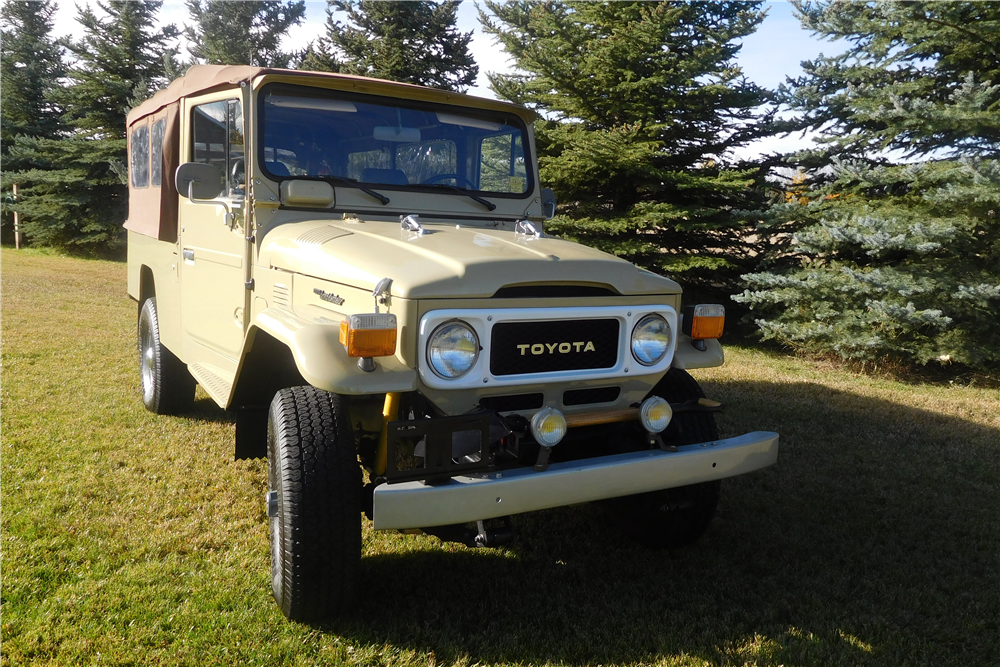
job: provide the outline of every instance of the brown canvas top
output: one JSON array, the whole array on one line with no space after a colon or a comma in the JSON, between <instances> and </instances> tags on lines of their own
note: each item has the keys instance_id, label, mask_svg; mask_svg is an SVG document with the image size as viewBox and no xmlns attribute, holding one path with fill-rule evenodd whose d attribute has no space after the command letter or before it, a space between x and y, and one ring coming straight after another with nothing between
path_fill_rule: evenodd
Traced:
<instances>
[{"instance_id":1,"label":"brown canvas top","mask_svg":"<svg viewBox=\"0 0 1000 667\"><path fill-rule=\"evenodd\" d=\"M128 127L139 119L154 113L184 97L238 84L242 82L249 82L261 75L280 75L284 79L306 78L350 81L371 88L373 92L402 88L410 89L412 96L431 101L514 111L533 117L534 113L519 106L504 102L479 98L449 91L428 88L407 83L393 82L345 74L258 67L239 65L195 65L182 77L173 81L168 87L157 92L152 97L130 111L127 117Z\"/></svg>"},{"instance_id":2,"label":"brown canvas top","mask_svg":"<svg viewBox=\"0 0 1000 667\"><path fill-rule=\"evenodd\" d=\"M314 82L324 81L332 87L367 93L400 96L427 101L518 113L529 123L535 116L534 112L512 104L404 83L394 82L343 74L256 67L241 65L195 65L186 74L130 111L127 117L129 169L129 216L124 226L128 230L163 241L173 242L177 240L177 223L179 196L174 185L174 174L179 164L180 113L179 102L182 98L251 82L260 75L272 75L275 80L290 84L308 79ZM164 129L159 165L163 184L134 187L131 174L133 156L132 135L144 126L162 122Z\"/></svg>"}]
</instances>

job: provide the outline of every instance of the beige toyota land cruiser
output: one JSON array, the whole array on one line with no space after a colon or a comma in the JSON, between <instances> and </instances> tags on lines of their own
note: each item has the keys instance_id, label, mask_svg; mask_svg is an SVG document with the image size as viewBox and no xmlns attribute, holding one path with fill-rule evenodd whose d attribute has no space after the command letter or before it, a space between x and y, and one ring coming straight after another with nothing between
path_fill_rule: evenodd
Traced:
<instances>
[{"instance_id":1,"label":"beige toyota land cruiser","mask_svg":"<svg viewBox=\"0 0 1000 667\"><path fill-rule=\"evenodd\" d=\"M472 546L498 546L512 539L512 514L600 500L628 534L654 548L694 542L707 528L719 498L721 479L767 467L777 460L778 435L767 431L719 439L713 415L722 406L706 398L687 370L721 365L724 309L711 303L682 307L680 285L609 255L544 234L544 223L556 209L552 192L539 187L531 111L514 105L405 84L340 75L235 66L198 66L129 113L128 291L137 302L142 399L156 413L184 413L193 403L196 384L236 418L235 457L267 457L272 586L275 599L289 619L315 619L345 610L359 586L362 513L380 530L422 531Z\"/></svg>"}]
</instances>

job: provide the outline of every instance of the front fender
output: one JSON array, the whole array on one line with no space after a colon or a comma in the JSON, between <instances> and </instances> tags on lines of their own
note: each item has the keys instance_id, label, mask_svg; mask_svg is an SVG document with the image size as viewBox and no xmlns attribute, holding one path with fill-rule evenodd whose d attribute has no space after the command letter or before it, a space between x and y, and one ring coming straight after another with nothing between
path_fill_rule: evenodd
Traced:
<instances>
[{"instance_id":1,"label":"front fender","mask_svg":"<svg viewBox=\"0 0 1000 667\"><path fill-rule=\"evenodd\" d=\"M268 334L288 346L298 370L304 380L315 387L339 394L357 395L412 391L416 389L417 375L415 370L407 367L395 356L375 357L376 369L371 372L365 372L358 367L358 359L349 357L345 348L339 341L339 323L318 323L304 320L285 310L270 308L258 314L250 326Z\"/></svg>"}]
</instances>

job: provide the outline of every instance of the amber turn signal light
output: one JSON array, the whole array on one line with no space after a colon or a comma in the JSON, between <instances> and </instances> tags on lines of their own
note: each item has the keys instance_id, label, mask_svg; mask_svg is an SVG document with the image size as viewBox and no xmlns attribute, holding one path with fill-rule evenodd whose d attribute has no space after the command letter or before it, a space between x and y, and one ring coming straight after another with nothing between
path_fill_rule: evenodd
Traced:
<instances>
[{"instance_id":1,"label":"amber turn signal light","mask_svg":"<svg viewBox=\"0 0 1000 667\"><path fill-rule=\"evenodd\" d=\"M714 304L700 304L693 306L689 306L685 309L682 332L695 340L714 339L721 337L724 328L725 316L725 306Z\"/></svg>"},{"instance_id":2,"label":"amber turn signal light","mask_svg":"<svg viewBox=\"0 0 1000 667\"><path fill-rule=\"evenodd\" d=\"M396 315L387 313L374 313L370 314L352 315L347 319L342 321L340 327L340 341L347 349L349 356L366 358L393 355L396 349L397 335Z\"/></svg>"}]
</instances>

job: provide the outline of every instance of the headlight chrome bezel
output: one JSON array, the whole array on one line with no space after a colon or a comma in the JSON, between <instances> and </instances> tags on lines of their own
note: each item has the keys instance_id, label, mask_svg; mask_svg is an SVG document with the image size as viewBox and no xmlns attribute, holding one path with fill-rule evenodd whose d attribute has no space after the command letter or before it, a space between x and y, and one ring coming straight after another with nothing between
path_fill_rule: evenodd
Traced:
<instances>
[{"instance_id":1,"label":"headlight chrome bezel","mask_svg":"<svg viewBox=\"0 0 1000 667\"><path fill-rule=\"evenodd\" d=\"M482 347L479 336L474 327L460 319L452 319L438 325L430 334L426 348L426 359L429 369L438 377L446 381L457 380L465 376L475 368L478 362ZM472 360L466 368L457 374L449 375L441 370L435 362L433 355L435 349L435 341L442 332L450 327L460 327L470 333L473 341L474 349Z\"/></svg>"},{"instance_id":2,"label":"headlight chrome bezel","mask_svg":"<svg viewBox=\"0 0 1000 667\"><path fill-rule=\"evenodd\" d=\"M643 366L648 367L656 366L670 353L673 340L673 331L668 320L658 313L649 313L640 318L633 328L630 339L629 345L632 356L635 361ZM663 342L663 350L654 358L647 354L644 355L637 352L637 334L649 324L662 324L662 327L666 334L666 338Z\"/></svg>"}]
</instances>

